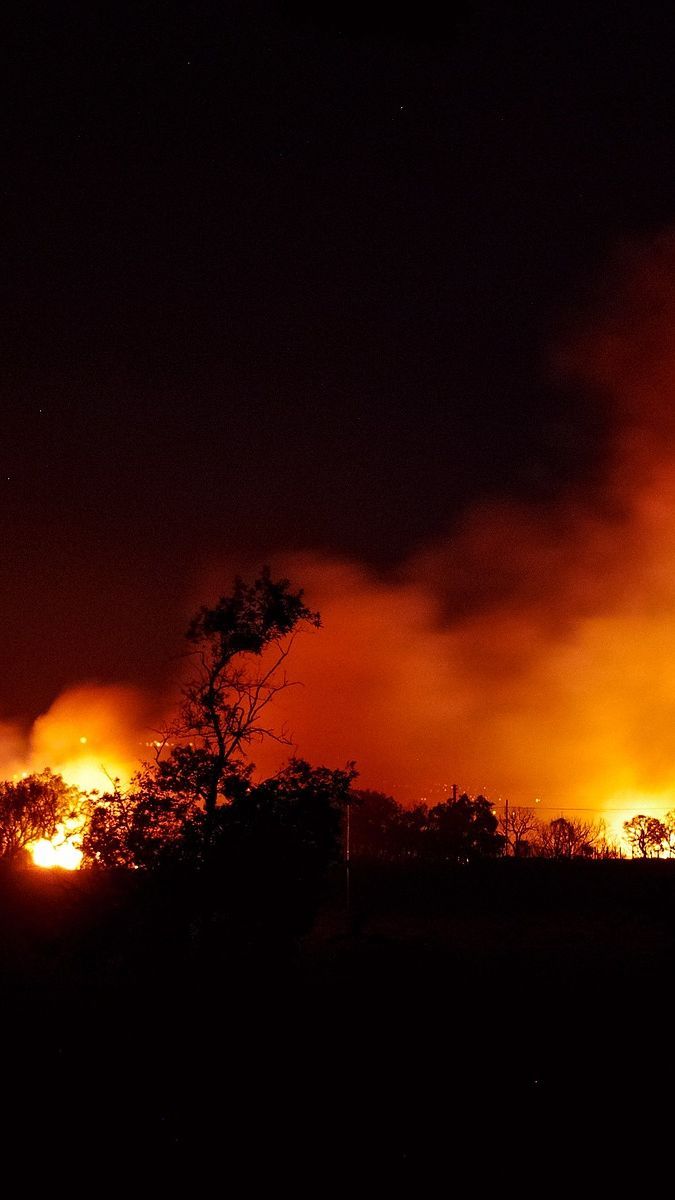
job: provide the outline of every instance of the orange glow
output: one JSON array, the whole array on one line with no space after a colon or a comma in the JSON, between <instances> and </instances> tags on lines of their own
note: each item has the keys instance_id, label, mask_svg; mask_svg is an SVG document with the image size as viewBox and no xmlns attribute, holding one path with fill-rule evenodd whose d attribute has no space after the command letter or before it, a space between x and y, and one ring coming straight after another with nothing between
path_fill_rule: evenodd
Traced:
<instances>
[{"instance_id":1,"label":"orange glow","mask_svg":"<svg viewBox=\"0 0 675 1200\"><path fill-rule=\"evenodd\" d=\"M81 837L81 826L76 834L65 825L61 825L54 840L41 839L31 845L29 849L35 865L44 868L59 868L69 870L79 869L82 859L82 853L78 843L78 833Z\"/></svg>"},{"instance_id":2,"label":"orange glow","mask_svg":"<svg viewBox=\"0 0 675 1200\"><path fill-rule=\"evenodd\" d=\"M140 733L147 719L143 698L134 689L118 687L81 686L62 694L45 714L38 718L33 727L28 748L23 755L23 763L10 774L17 778L48 767L84 793L110 791L116 779L125 787L144 756L145 746ZM35 865L46 868L58 867L69 870L78 869L82 859L81 844L85 815L84 807L61 825L52 840L41 839L28 847Z\"/></svg>"},{"instance_id":3,"label":"orange glow","mask_svg":"<svg viewBox=\"0 0 675 1200\"><path fill-rule=\"evenodd\" d=\"M384 788L404 802L442 799L449 780L474 793L507 796L513 804L530 805L537 796L543 820L566 812L586 820L604 817L612 834L621 835L623 821L641 811L660 818L675 807L675 341L675 237L672 233L622 255L600 311L555 361L565 386L573 374L608 415L611 431L593 483L572 489L547 506L497 502L473 508L452 534L419 552L393 577L383 579L357 565L302 556L283 564L322 612L325 629L296 643L291 673L305 684L283 696L284 715L303 754L332 763L356 757L363 786ZM257 759L268 764L276 757L272 746Z\"/></svg>"},{"instance_id":4,"label":"orange glow","mask_svg":"<svg viewBox=\"0 0 675 1200\"><path fill-rule=\"evenodd\" d=\"M41 769L47 764L67 781L83 790L109 791L117 777L126 785L137 767L144 748L141 738L145 715L141 696L134 689L122 687L84 685L69 690L57 698L48 711L37 719L31 732L30 753L31 769Z\"/></svg>"},{"instance_id":5,"label":"orange glow","mask_svg":"<svg viewBox=\"0 0 675 1200\"><path fill-rule=\"evenodd\" d=\"M271 724L291 730L296 751L316 763L339 766L355 758L361 786L385 790L404 803L443 800L453 784L522 806L534 805L544 821L565 813L586 820L604 818L611 835L620 836L623 822L639 812L661 818L675 807L675 340L675 233L623 254L614 271L610 295L556 358L554 368L566 387L573 376L606 418L609 431L595 477L536 507L510 501L474 506L448 535L421 549L392 575L379 576L361 564L310 554L281 556L271 566L305 587L308 602L322 612L323 629L297 637L288 665L289 677L303 682L277 697ZM35 723L27 756L22 757L12 727L0 728L11 770L51 768L85 789L107 788L116 774L125 782L147 750L141 731L151 727L138 696L124 688L78 688L65 694ZM217 595L233 572L220 566L195 582L194 606ZM290 749L271 742L250 748L261 775L277 768ZM560 395L560 426L565 432L565 392Z\"/></svg>"}]
</instances>

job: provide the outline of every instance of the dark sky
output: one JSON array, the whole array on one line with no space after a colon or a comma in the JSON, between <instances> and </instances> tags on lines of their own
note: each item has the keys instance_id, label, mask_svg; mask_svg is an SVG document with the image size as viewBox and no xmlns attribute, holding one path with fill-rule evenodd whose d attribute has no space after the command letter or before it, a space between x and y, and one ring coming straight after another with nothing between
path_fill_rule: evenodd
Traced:
<instances>
[{"instance_id":1,"label":"dark sky","mask_svg":"<svg viewBox=\"0 0 675 1200\"><path fill-rule=\"evenodd\" d=\"M546 348L580 302L616 241L670 223L675 213L673 23L656 12L622 5L466 4L440 20L422 2L393 18L391 8L308 4L21 4L1 18L2 258L0 501L2 638L0 642L0 714L33 716L66 684L84 679L158 681L204 562L257 562L296 548L344 554L389 571L418 546L452 527L465 508L484 497L520 497L545 506L573 478L592 478L603 452L603 423L588 396L558 392L545 379Z\"/></svg>"}]
</instances>

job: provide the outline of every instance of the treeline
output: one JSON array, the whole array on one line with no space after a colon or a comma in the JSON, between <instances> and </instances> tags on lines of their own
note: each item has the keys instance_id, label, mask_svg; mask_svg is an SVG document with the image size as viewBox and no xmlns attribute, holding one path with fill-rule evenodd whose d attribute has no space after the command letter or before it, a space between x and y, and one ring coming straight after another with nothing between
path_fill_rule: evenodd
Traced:
<instances>
[{"instance_id":1,"label":"treeline","mask_svg":"<svg viewBox=\"0 0 675 1200\"><path fill-rule=\"evenodd\" d=\"M675 858L675 810L666 814L663 820L644 814L637 814L623 824L624 835L631 849L633 857L646 858Z\"/></svg>"},{"instance_id":2,"label":"treeline","mask_svg":"<svg viewBox=\"0 0 675 1200\"><path fill-rule=\"evenodd\" d=\"M394 861L414 860L465 863L480 859L500 856L504 850L504 839L498 828L498 820L491 803L483 796L472 798L465 794L432 807L422 804L406 809L391 797L377 791L355 790L352 794L349 812L348 848L350 857Z\"/></svg>"},{"instance_id":3,"label":"treeline","mask_svg":"<svg viewBox=\"0 0 675 1200\"><path fill-rule=\"evenodd\" d=\"M256 872L258 879L284 869L288 877L313 878L340 856L346 801L355 771L352 763L335 770L294 758L272 778L254 783L251 747L268 737L292 745L284 730L275 729L269 709L276 696L289 685L285 666L296 635L320 627L320 615L306 606L302 590L294 591L287 579L274 579L266 567L251 584L237 577L231 592L195 614L187 630L186 672L174 716L154 742L154 761L144 763L126 788L117 783L106 795L80 794L49 772L0 785L0 857L10 862L41 840L59 839L79 848L85 868L200 874L212 878Z\"/></svg>"},{"instance_id":4,"label":"treeline","mask_svg":"<svg viewBox=\"0 0 675 1200\"><path fill-rule=\"evenodd\" d=\"M82 850L82 867L153 871L251 866L270 868L281 862L317 875L346 856L364 860L465 863L497 857L564 859L607 859L624 857L622 847L608 839L604 824L561 816L544 822L534 808L515 806L500 814L486 797L463 794L430 807L423 802L407 809L386 793L353 788L355 769L333 770L293 759L272 778L253 784L250 767L233 768L221 778L218 805L209 812L202 797L211 777L212 761L205 749L176 747L162 760L140 771L126 790L118 789L103 795L81 793L48 770L16 781L0 781L0 862L25 861L27 851L40 839L70 840ZM661 820L641 813L624 823L624 835L631 858L675 858L675 815L674 811Z\"/></svg>"},{"instance_id":5,"label":"treeline","mask_svg":"<svg viewBox=\"0 0 675 1200\"><path fill-rule=\"evenodd\" d=\"M48 770L14 781L0 781L0 863L24 862L27 852L43 839L57 844L69 841L81 850L83 868L157 871L196 870L225 866L225 861L269 863L279 859L319 871L341 859L346 808L355 771L313 767L301 759L293 759L272 778L252 784L249 769L232 770L221 779L222 794L213 812L206 808L199 790L199 773L207 787L211 768L210 756L204 750L192 749L187 757L177 748L167 758L137 773L130 787L103 794L81 792Z\"/></svg>"},{"instance_id":6,"label":"treeline","mask_svg":"<svg viewBox=\"0 0 675 1200\"><path fill-rule=\"evenodd\" d=\"M285 667L295 636L319 628L320 615L306 606L302 590L293 592L287 579L275 580L266 568L251 584L237 578L232 591L195 615L187 631L189 666L173 720L155 743L155 761L143 764L126 790L117 785L106 795L83 795L48 771L18 781L0 783L0 860L13 861L38 841L60 838L82 851L84 867L160 871L277 869L281 861L297 875L315 876L347 852L354 858L464 863L503 856L559 859L620 857L620 850L607 839L603 824L561 816L545 823L533 808L511 807L500 817L487 797L464 794L431 807L421 803L408 810L384 793L352 789L356 773L353 762L340 769L313 766L295 757L273 778L254 783L251 747L269 736L291 745L283 730L275 730L268 713L276 695L289 685ZM634 857L675 856L675 812L662 820L639 814L624 824L626 840Z\"/></svg>"},{"instance_id":7,"label":"treeline","mask_svg":"<svg viewBox=\"0 0 675 1200\"><path fill-rule=\"evenodd\" d=\"M620 858L620 848L608 841L604 824L559 817L547 822L540 819L534 809L514 807L500 817L488 799L481 795L473 798L465 793L431 807L421 803L407 810L390 796L376 791L353 791L350 807L349 850L352 857L393 861L442 861L466 863L480 859L507 855L520 858L537 857L552 859L591 858Z\"/></svg>"}]
</instances>

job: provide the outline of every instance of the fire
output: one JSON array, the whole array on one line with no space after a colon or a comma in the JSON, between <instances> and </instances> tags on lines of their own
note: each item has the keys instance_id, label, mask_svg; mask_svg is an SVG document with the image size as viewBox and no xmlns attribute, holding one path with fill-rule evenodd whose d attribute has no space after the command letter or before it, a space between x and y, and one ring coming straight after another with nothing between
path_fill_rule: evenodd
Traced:
<instances>
[{"instance_id":1,"label":"fire","mask_svg":"<svg viewBox=\"0 0 675 1200\"><path fill-rule=\"evenodd\" d=\"M84 802L79 812L58 826L56 834L51 840L41 839L31 844L28 848L35 865L44 868L57 867L68 870L75 870L81 866L82 858L81 842L85 819ZM83 803L86 794L99 793L110 790L117 778L128 783L128 773L123 764L117 764L110 771L88 754L80 758L71 760L59 765L57 771L66 782L78 788L82 795ZM88 738L79 738L81 744L88 744Z\"/></svg>"},{"instance_id":2,"label":"fire","mask_svg":"<svg viewBox=\"0 0 675 1200\"><path fill-rule=\"evenodd\" d=\"M66 782L76 787L83 792L102 792L111 791L117 778L127 784L130 776L128 768L124 763L100 762L89 753L79 758L74 758L60 763L53 769L64 778Z\"/></svg>"},{"instance_id":3,"label":"fire","mask_svg":"<svg viewBox=\"0 0 675 1200\"><path fill-rule=\"evenodd\" d=\"M629 851L629 844L625 836L624 823L639 814L654 817L665 823L668 814L675 811L675 787L669 790L649 792L635 789L615 793L607 799L605 812L600 814L604 821L609 839L621 846L624 851ZM669 857L670 853L664 850L662 857Z\"/></svg>"},{"instance_id":4,"label":"fire","mask_svg":"<svg viewBox=\"0 0 675 1200\"><path fill-rule=\"evenodd\" d=\"M82 861L81 843L86 815L86 800L93 794L111 791L117 781L126 786L137 768L146 746L139 741L139 732L146 723L141 697L131 688L82 686L65 693L36 721L32 731L30 749L26 764L29 769L19 772L24 777L32 771L40 771L47 765L83 795L77 810L59 825L53 839L41 839L28 846L34 865L44 868L78 869Z\"/></svg>"},{"instance_id":5,"label":"fire","mask_svg":"<svg viewBox=\"0 0 675 1200\"><path fill-rule=\"evenodd\" d=\"M88 754L59 764L56 771L65 781L78 789L81 794L82 802L78 810L64 822L59 823L53 839L40 839L27 847L36 866L43 868L58 868L76 871L81 865L83 857L81 843L86 817L85 802L87 796L110 790L117 780L128 782L129 773L124 764L119 763L114 766L114 774ZM88 743L88 738L79 738L83 746Z\"/></svg>"},{"instance_id":6,"label":"fire","mask_svg":"<svg viewBox=\"0 0 675 1200\"><path fill-rule=\"evenodd\" d=\"M404 804L438 793L441 779L459 779L469 792L509 796L512 804L526 806L540 795L542 820L568 813L584 820L605 820L611 835L623 838L623 822L640 812L662 819L675 805L675 346L675 232L627 253L609 279L612 291L553 359L556 383L585 389L593 422L582 435L594 449L593 466L538 505L503 496L472 504L448 531L388 572L309 553L283 557L282 572L302 582L323 619L322 631L297 639L288 672L305 686L280 692L272 725L290 730L299 753L314 762L358 762L360 786L387 791ZM39 771L47 764L83 789L107 790L116 774L126 783L140 757L139 732L152 725L131 689L83 687L66 693L35 723L28 766ZM253 755L260 773L274 773L288 753L288 746L271 742L254 746ZM567 424L565 392L552 431L564 447L576 430ZM199 584L199 596L217 594L224 572L214 564ZM0 729L9 756L17 754L10 730Z\"/></svg>"},{"instance_id":7,"label":"fire","mask_svg":"<svg viewBox=\"0 0 675 1200\"><path fill-rule=\"evenodd\" d=\"M451 773L471 791L508 795L514 804L527 805L533 795L543 796L542 818L568 813L585 820L605 820L613 835L623 837L623 822L641 812L662 819L675 806L675 346L675 230L642 247L628 248L609 278L611 291L555 357L554 378L563 388L582 385L597 420L593 473L572 483L541 505L501 497L471 506L451 530L387 575L347 562L301 556L284 568L302 581L324 620L319 636L297 640L291 671L306 686L283 693L283 718L308 758L358 762L361 786L383 789L409 804ZM564 431L566 393L560 403L560 428Z\"/></svg>"},{"instance_id":8,"label":"fire","mask_svg":"<svg viewBox=\"0 0 675 1200\"><path fill-rule=\"evenodd\" d=\"M68 822L59 825L56 836L51 840L41 839L32 844L29 848L34 864L39 867L46 868L59 868L67 870L75 870L80 868L83 855L78 843L82 831L80 822L77 830L70 829Z\"/></svg>"}]
</instances>

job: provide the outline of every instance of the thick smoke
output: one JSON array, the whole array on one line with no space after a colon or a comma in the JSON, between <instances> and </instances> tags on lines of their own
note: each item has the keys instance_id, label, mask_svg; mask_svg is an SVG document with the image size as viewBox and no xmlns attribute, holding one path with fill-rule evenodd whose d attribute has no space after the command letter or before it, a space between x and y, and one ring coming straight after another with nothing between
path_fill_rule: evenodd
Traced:
<instances>
[{"instance_id":1,"label":"thick smoke","mask_svg":"<svg viewBox=\"0 0 675 1200\"><path fill-rule=\"evenodd\" d=\"M309 602L323 612L323 630L298 637L289 665L290 675L301 682L278 697L276 725L287 724L298 752L312 761L338 765L355 758L363 785L386 789L405 802L442 797L453 784L522 805L540 800L542 813L606 814L613 827L638 810L661 814L675 803L675 238L669 234L618 254L579 326L557 349L553 360L563 406L566 387L582 387L610 433L594 475L550 505L536 508L510 502L473 508L445 540L420 550L394 577L381 578L362 565L315 555L277 556L271 565L305 587ZM126 691L80 689L63 696L36 725L24 756L14 730L5 730L6 762L58 767L83 753L72 739L94 736L103 743L93 756L114 774L144 755L152 721L141 698ZM261 772L276 768L289 747L254 747ZM198 593L207 601L229 586L230 568Z\"/></svg>"},{"instance_id":2,"label":"thick smoke","mask_svg":"<svg viewBox=\"0 0 675 1200\"><path fill-rule=\"evenodd\" d=\"M50 768L84 790L109 791L117 778L126 786L141 760L152 756L152 706L149 698L131 686L88 684L65 690L45 713L38 717L28 734L7 723L0 730L0 770L5 779Z\"/></svg>"},{"instance_id":3,"label":"thick smoke","mask_svg":"<svg viewBox=\"0 0 675 1200\"><path fill-rule=\"evenodd\" d=\"M572 334L554 358L561 385L582 385L610 428L605 455L585 487L576 486L553 505L536 509L505 502L472 510L450 538L417 554L396 582L383 582L351 564L306 560L292 563L294 577L303 579L324 615L325 631L298 647L294 665L306 686L284 697L288 720L304 753L333 760L356 757L368 786L383 786L405 799L439 794L452 782L524 805L540 799L543 812L604 813L612 827L640 809L662 814L675 801L675 236L664 234L647 247L629 247L616 257L583 332Z\"/></svg>"}]
</instances>

